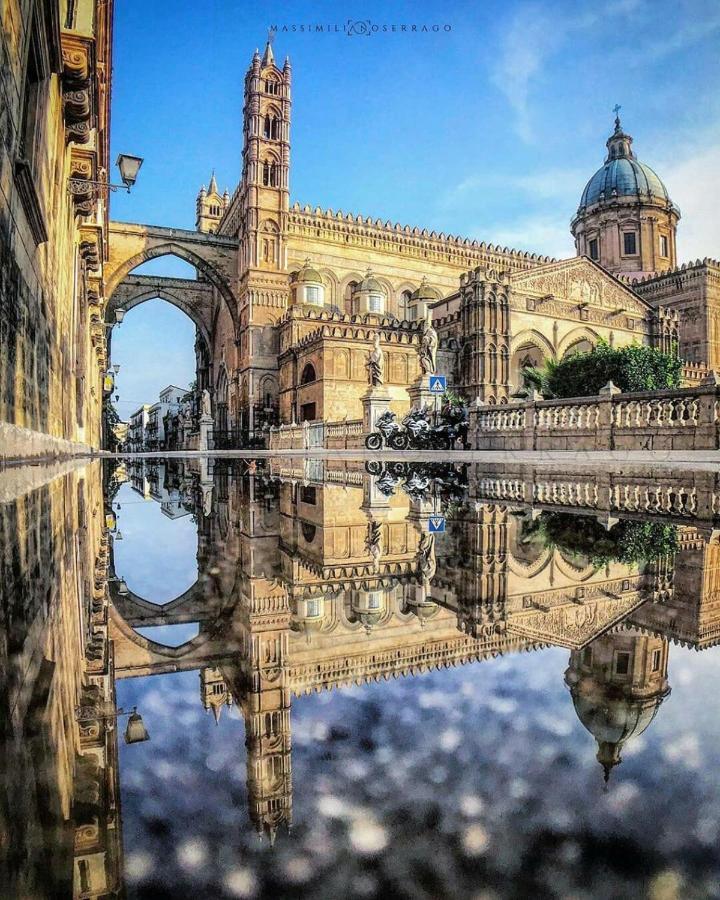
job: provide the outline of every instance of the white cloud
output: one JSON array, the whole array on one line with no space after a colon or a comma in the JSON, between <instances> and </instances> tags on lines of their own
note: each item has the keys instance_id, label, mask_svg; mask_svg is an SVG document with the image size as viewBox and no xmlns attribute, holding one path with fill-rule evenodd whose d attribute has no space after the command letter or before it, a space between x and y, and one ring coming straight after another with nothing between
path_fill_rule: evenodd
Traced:
<instances>
[{"instance_id":1,"label":"white cloud","mask_svg":"<svg viewBox=\"0 0 720 900\"><path fill-rule=\"evenodd\" d=\"M706 257L720 258L720 182L715 175L720 169L720 143L716 143L694 153L678 158L662 167L658 166L658 172L664 181L673 200L681 209L682 216L678 228L678 257L680 262Z\"/></svg>"},{"instance_id":2,"label":"white cloud","mask_svg":"<svg viewBox=\"0 0 720 900\"><path fill-rule=\"evenodd\" d=\"M506 98L514 114L514 128L519 137L527 143L534 143L536 138L532 115L532 93L534 82L540 78L551 60L574 38L607 25L613 20L637 18L639 10L647 9L647 13L640 24L639 35L643 40L642 47L635 38L631 55L623 47L623 65L627 56L636 63L661 58L686 48L699 40L704 39L720 26L720 17L701 16L695 21L677 28L668 36L668 23L660 17L642 0L612 0L603 4L599 3L575 15L569 15L566 9L535 3L525 4L516 9L509 22L504 25L499 45L495 52L491 78Z\"/></svg>"},{"instance_id":3,"label":"white cloud","mask_svg":"<svg viewBox=\"0 0 720 900\"><path fill-rule=\"evenodd\" d=\"M518 250L529 251L559 258L567 258L575 255L574 243L570 232L568 216L549 212L535 215L529 215L511 222L501 222L482 228L482 235L478 234L478 239L490 241L496 245L505 246ZM481 231L476 228L473 233Z\"/></svg>"}]
</instances>

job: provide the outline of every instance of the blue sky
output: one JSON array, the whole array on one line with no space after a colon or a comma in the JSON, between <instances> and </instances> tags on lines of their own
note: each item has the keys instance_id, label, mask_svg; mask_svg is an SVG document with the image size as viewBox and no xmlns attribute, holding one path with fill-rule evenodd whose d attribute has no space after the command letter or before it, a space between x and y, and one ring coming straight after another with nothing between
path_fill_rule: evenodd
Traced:
<instances>
[{"instance_id":1,"label":"blue sky","mask_svg":"<svg viewBox=\"0 0 720 900\"><path fill-rule=\"evenodd\" d=\"M126 0L116 3L112 151L139 154L146 159L133 193L113 195L113 218L193 228L195 195L214 167L220 186L233 190L240 176L243 78L255 46L263 46L268 27L277 24L276 57L290 56L293 68L291 200L360 213L559 256L573 255L568 226L586 181L602 163L614 104L621 103L623 125L634 137L637 156L658 171L683 214L678 241L680 259L720 255L718 170L720 166L720 5L714 0L609 0L605 2L367 3L242 3L237 0L208 0L201 4ZM193 378L192 328L182 327L183 315L171 310L162 314L147 303L132 312L114 338L114 361L133 361L119 378L123 417L137 401L152 400L167 382L186 384ZM367 37L334 32L348 21L366 21L381 29ZM169 261L152 263L156 271L184 274L184 266ZM402 25L440 30L391 32Z\"/></svg>"}]
</instances>

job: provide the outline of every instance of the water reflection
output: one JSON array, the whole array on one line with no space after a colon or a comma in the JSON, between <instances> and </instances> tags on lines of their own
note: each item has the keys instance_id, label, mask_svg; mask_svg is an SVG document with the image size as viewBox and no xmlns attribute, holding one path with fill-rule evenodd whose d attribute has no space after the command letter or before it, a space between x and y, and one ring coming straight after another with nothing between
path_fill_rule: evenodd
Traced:
<instances>
[{"instance_id":1,"label":"water reflection","mask_svg":"<svg viewBox=\"0 0 720 900\"><path fill-rule=\"evenodd\" d=\"M705 774L717 759L716 719L693 714L707 680L718 674L714 655L689 657L683 647L712 648L720 638L719 560L720 481L715 473L564 471L495 465L482 467L278 460L178 461L7 476L0 513L3 652L2 895L100 897L125 890L137 896L176 896L192 890L215 896L380 894L476 896L540 891L558 895L587 885L595 895L687 885L700 895L717 872L720 802ZM118 708L139 706L152 741L118 749ZM680 702L669 702L671 663L677 653ZM659 811L682 810L673 827Z\"/></svg>"}]
</instances>

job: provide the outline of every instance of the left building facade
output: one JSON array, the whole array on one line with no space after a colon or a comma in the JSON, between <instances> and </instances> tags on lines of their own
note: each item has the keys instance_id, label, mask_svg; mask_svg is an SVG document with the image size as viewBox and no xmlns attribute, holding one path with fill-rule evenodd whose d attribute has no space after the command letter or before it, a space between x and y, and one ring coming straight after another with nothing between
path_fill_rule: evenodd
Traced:
<instances>
[{"instance_id":1,"label":"left building facade","mask_svg":"<svg viewBox=\"0 0 720 900\"><path fill-rule=\"evenodd\" d=\"M0 20L0 335L0 458L40 457L100 448L107 351L103 312L105 300L103 267L107 257L108 193L102 186L108 179L113 1L103 0L6 0Z\"/></svg>"}]
</instances>

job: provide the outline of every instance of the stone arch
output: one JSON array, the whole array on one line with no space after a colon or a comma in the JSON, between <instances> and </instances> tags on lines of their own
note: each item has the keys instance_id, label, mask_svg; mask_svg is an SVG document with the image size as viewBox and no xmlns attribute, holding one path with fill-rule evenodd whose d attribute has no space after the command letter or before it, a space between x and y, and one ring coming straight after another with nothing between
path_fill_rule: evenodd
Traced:
<instances>
[{"instance_id":1,"label":"stone arch","mask_svg":"<svg viewBox=\"0 0 720 900\"><path fill-rule=\"evenodd\" d=\"M325 299L325 306L337 306L342 312L342 297L339 291L339 283L337 275L332 270L325 268L320 268L318 271L322 278L323 284L326 288Z\"/></svg>"},{"instance_id":2,"label":"stone arch","mask_svg":"<svg viewBox=\"0 0 720 900\"><path fill-rule=\"evenodd\" d=\"M585 327L578 327L569 332L559 343L557 354L557 359L562 359L570 353L575 345L585 342L589 343L592 347L596 346L601 336L592 329Z\"/></svg>"},{"instance_id":3,"label":"stone arch","mask_svg":"<svg viewBox=\"0 0 720 900\"><path fill-rule=\"evenodd\" d=\"M353 314L349 306L349 286L352 284L358 284L363 280L364 275L358 272L346 274L340 281L338 288L337 304L345 314Z\"/></svg>"},{"instance_id":4,"label":"stone arch","mask_svg":"<svg viewBox=\"0 0 720 900\"><path fill-rule=\"evenodd\" d=\"M206 318L189 300L188 292L181 289L166 288L161 285L147 287L140 285L136 290L127 278L119 284L112 297L107 309L106 317L108 321L113 321L116 308L121 308L128 312L146 301L159 298L171 304L188 316L198 329L207 347L211 347L210 338L210 330L211 320ZM160 283L160 278L155 280Z\"/></svg>"},{"instance_id":5,"label":"stone arch","mask_svg":"<svg viewBox=\"0 0 720 900\"><path fill-rule=\"evenodd\" d=\"M224 276L214 264L180 242L169 240L167 242L154 245L126 257L110 269L107 280L107 295L106 322L113 322L115 310L118 304L113 302L114 295L124 278L144 262L164 256L176 256L193 266L208 281L214 286L226 304L231 317L236 335L238 334L239 325L236 300L231 289Z\"/></svg>"},{"instance_id":6,"label":"stone arch","mask_svg":"<svg viewBox=\"0 0 720 900\"><path fill-rule=\"evenodd\" d=\"M540 367L546 359L556 360L555 349L549 340L539 332L533 329L521 332L512 339L510 351L510 366L509 379L513 388L518 389L523 386L522 369L528 366Z\"/></svg>"}]
</instances>

